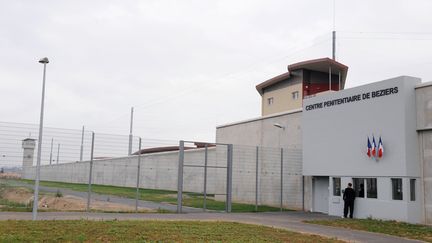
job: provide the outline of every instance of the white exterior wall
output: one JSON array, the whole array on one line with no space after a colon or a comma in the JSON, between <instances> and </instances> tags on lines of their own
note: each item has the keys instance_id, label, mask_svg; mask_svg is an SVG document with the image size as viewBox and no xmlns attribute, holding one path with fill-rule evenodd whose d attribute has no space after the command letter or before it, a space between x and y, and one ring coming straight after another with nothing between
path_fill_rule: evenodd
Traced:
<instances>
[{"instance_id":1,"label":"white exterior wall","mask_svg":"<svg viewBox=\"0 0 432 243\"><path fill-rule=\"evenodd\" d=\"M424 208L423 213L426 223L432 224L432 82L422 84L416 87L416 94L417 116L417 127L419 134L420 138L419 139L421 147L422 174L423 179L421 184L423 191L419 192L424 196L423 198Z\"/></svg>"},{"instance_id":2,"label":"white exterior wall","mask_svg":"<svg viewBox=\"0 0 432 243\"><path fill-rule=\"evenodd\" d=\"M178 166L178 160L179 156L178 151L141 155L140 187L150 189L177 190ZM125 187L135 187L136 183L138 156L99 160L94 160L93 165L93 173L92 184L109 185ZM89 172L89 161L40 166L41 168L41 180L88 184ZM196 183L204 181L202 169L189 168L185 168L184 173L184 191L199 192L203 192L203 183ZM204 149L198 149L194 150L185 150L185 163L194 164L204 164ZM216 189L216 184L214 178L216 178L215 173L209 170L209 181L207 187L209 193L214 193ZM35 179L35 167L30 167L23 170L23 178L28 179ZM208 148L208 157L209 165L217 163L215 161L216 148Z\"/></svg>"},{"instance_id":3,"label":"white exterior wall","mask_svg":"<svg viewBox=\"0 0 432 243\"><path fill-rule=\"evenodd\" d=\"M221 143L229 143L233 144L253 146L272 147L276 148L281 147L285 148L300 149L302 148L302 130L301 126L302 118L302 114L301 109L280 113L254 119L218 126L216 132L216 142ZM275 122L285 127L285 130L274 126Z\"/></svg>"},{"instance_id":4,"label":"white exterior wall","mask_svg":"<svg viewBox=\"0 0 432 243\"><path fill-rule=\"evenodd\" d=\"M343 202L340 197L332 196L332 177L341 177L341 185L343 190L353 178L377 178L378 199L360 198L355 199L354 217L363 218L370 217L384 219L391 219L417 223L424 221L422 215L422 205L423 199L420 193L416 194L416 201L410 201L409 179L414 179L421 182L421 165L419 157L419 151L418 138L416 130L415 86L421 81L417 78L405 77L391 79L333 93L324 94L304 100L303 125L303 174L310 176L329 176L329 214L341 216L343 211ZM398 93L320 108L307 110L307 106L340 98L348 97L394 87L398 87ZM384 146L384 157L378 161L368 158L366 154L368 135L371 140L374 134L377 143L380 136L382 137ZM392 200L391 178L403 178L403 200ZM421 186L419 182L416 188L417 192L421 191Z\"/></svg>"},{"instance_id":5,"label":"white exterior wall","mask_svg":"<svg viewBox=\"0 0 432 243\"><path fill-rule=\"evenodd\" d=\"M216 134L216 142L221 143L234 143L233 172L233 200L252 204L255 203L256 163L256 146L260 146L258 154L258 173L258 203L265 205L280 206L281 177L280 172L281 165L280 158L280 147L284 148L283 161L283 207L302 210L303 208L303 192L301 124L301 110L295 110L250 120L218 126ZM308 189L305 192L305 208L309 208L310 199ZM273 123L278 123L286 127L284 129L275 127ZM305 178L305 184L309 183L310 178Z\"/></svg>"},{"instance_id":6,"label":"white exterior wall","mask_svg":"<svg viewBox=\"0 0 432 243\"><path fill-rule=\"evenodd\" d=\"M177 151L141 155L140 188L168 190L177 191L179 153ZM256 147L252 146L233 145L233 171L232 198L234 202L255 203ZM136 181L138 156L99 160L94 160L92 184L107 185L125 187L136 187ZM280 150L276 148L265 148L259 147L259 204L279 206L280 190ZM207 189L208 194L217 194L216 199L224 202L225 198L227 174L226 168L209 168L213 166L227 167L227 146L219 145L208 150ZM283 205L288 208L302 209L301 187L295 187L291 185L301 183L301 173L297 172L301 164L301 149L284 151L284 164L293 163L293 167L285 166L284 171L284 200ZM41 166L41 180L87 184L89 176L89 161ZM204 149L195 149L193 150L185 150L184 157L183 191L203 193L204 187L204 167L192 167L188 165L204 165L205 155ZM35 167L24 168L23 179L35 179Z\"/></svg>"},{"instance_id":7,"label":"white exterior wall","mask_svg":"<svg viewBox=\"0 0 432 243\"><path fill-rule=\"evenodd\" d=\"M410 201L409 180L411 178L402 178L403 182L403 200L392 200L391 177L372 177L377 179L377 184L378 192L377 198L356 198L354 206L354 218L370 218L389 220L407 221L408 222L417 223L421 222L422 215L421 204L421 200L417 200L414 202ZM344 204L342 196L334 196L332 192L333 184L332 176L330 177L329 192L329 215L343 216L343 212ZM341 181L342 189L344 189L348 183L353 181L351 177L341 177ZM417 179L416 196L419 197L420 193L419 181Z\"/></svg>"}]
</instances>

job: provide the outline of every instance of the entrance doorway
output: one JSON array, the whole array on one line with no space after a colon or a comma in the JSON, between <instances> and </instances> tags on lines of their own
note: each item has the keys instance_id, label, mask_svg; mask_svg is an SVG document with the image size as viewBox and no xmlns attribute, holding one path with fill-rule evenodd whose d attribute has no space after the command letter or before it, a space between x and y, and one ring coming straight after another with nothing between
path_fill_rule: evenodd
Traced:
<instances>
[{"instance_id":1,"label":"entrance doorway","mask_svg":"<svg viewBox=\"0 0 432 243\"><path fill-rule=\"evenodd\" d=\"M329 208L329 177L320 176L316 176L314 177L313 178L313 211L315 212L319 212L328 214Z\"/></svg>"}]
</instances>

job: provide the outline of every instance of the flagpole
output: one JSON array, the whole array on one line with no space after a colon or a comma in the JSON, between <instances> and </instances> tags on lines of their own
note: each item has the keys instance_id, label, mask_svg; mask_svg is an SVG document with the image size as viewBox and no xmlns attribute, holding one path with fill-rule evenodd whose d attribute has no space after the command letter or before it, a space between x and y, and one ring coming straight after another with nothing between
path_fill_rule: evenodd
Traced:
<instances>
[{"instance_id":1,"label":"flagpole","mask_svg":"<svg viewBox=\"0 0 432 243\"><path fill-rule=\"evenodd\" d=\"M379 142L378 140L377 153L376 160L378 163L379 159Z\"/></svg>"},{"instance_id":2,"label":"flagpole","mask_svg":"<svg viewBox=\"0 0 432 243\"><path fill-rule=\"evenodd\" d=\"M373 136L373 142L372 142L374 147L373 148L375 151L374 158L375 156L375 162L378 162L378 153L375 140L375 135L371 135Z\"/></svg>"},{"instance_id":3,"label":"flagpole","mask_svg":"<svg viewBox=\"0 0 432 243\"><path fill-rule=\"evenodd\" d=\"M372 147L370 141L369 137L367 135L367 150L368 148L367 153L369 159L370 159L372 154L371 147Z\"/></svg>"},{"instance_id":4,"label":"flagpole","mask_svg":"<svg viewBox=\"0 0 432 243\"><path fill-rule=\"evenodd\" d=\"M384 151L382 140L382 138L380 134L378 145L378 158L381 159L383 157Z\"/></svg>"}]
</instances>

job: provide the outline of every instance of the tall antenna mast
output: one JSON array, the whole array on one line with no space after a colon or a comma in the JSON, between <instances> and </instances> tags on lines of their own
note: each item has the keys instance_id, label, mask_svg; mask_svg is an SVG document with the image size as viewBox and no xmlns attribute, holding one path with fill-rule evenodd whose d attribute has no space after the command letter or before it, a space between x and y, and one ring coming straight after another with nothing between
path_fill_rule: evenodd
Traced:
<instances>
[{"instance_id":1,"label":"tall antenna mast","mask_svg":"<svg viewBox=\"0 0 432 243\"><path fill-rule=\"evenodd\" d=\"M335 60L336 60L336 31L332 31L332 59Z\"/></svg>"},{"instance_id":2,"label":"tall antenna mast","mask_svg":"<svg viewBox=\"0 0 432 243\"><path fill-rule=\"evenodd\" d=\"M336 60L336 38L335 21L335 15L336 9L335 4L336 6L336 0L333 0L333 23L332 40L332 59L335 60Z\"/></svg>"}]
</instances>

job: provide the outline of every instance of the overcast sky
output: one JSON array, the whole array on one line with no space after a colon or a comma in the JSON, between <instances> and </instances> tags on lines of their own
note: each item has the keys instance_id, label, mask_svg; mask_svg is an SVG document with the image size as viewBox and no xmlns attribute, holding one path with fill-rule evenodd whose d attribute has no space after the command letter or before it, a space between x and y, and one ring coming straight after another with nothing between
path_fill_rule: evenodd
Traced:
<instances>
[{"instance_id":1,"label":"overcast sky","mask_svg":"<svg viewBox=\"0 0 432 243\"><path fill-rule=\"evenodd\" d=\"M97 132L128 134L130 106L135 106L134 134L148 138L214 141L216 125L260 116L260 97L254 85L287 71L288 64L304 60L331 56L331 34L333 23L333 0L298 1L276 0L170 1L160 0L126 1L88 1L38 1L0 0L0 121L30 123L38 124L39 119L43 66L37 62L40 57L48 56L45 117L45 126L80 129L82 125ZM337 60L349 66L346 87L352 87L401 75L421 77L424 82L432 80L432 0L399 1L395 0L375 1L336 0L335 22L338 35L337 48Z\"/></svg>"}]
</instances>

